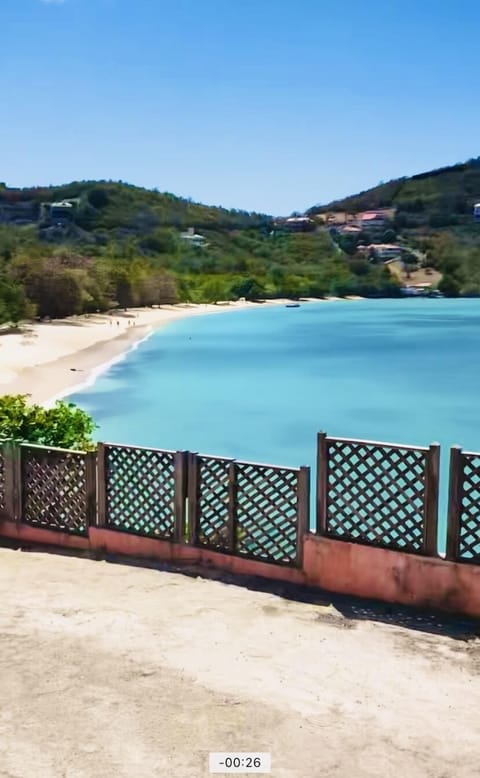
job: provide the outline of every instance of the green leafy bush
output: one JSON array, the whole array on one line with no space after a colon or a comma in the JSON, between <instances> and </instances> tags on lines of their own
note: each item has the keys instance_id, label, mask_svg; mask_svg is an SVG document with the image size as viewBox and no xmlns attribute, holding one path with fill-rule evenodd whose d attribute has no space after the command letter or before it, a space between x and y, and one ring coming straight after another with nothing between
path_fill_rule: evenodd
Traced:
<instances>
[{"instance_id":1,"label":"green leafy bush","mask_svg":"<svg viewBox=\"0 0 480 778\"><path fill-rule=\"evenodd\" d=\"M9 439L65 449L90 450L96 448L91 438L96 426L91 416L74 404L58 400L53 407L48 409L36 404L28 404L28 395L6 395L0 398L0 438Z\"/></svg>"}]
</instances>

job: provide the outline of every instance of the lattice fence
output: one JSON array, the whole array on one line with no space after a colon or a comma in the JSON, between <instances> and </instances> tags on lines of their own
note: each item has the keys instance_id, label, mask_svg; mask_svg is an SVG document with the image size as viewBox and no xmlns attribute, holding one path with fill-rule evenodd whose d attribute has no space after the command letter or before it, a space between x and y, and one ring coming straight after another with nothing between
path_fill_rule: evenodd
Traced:
<instances>
[{"instance_id":1,"label":"lattice fence","mask_svg":"<svg viewBox=\"0 0 480 778\"><path fill-rule=\"evenodd\" d=\"M6 510L6 495L5 491L6 487L5 478L6 474L5 459L3 446L5 441L0 438L0 514Z\"/></svg>"},{"instance_id":2,"label":"lattice fence","mask_svg":"<svg viewBox=\"0 0 480 778\"><path fill-rule=\"evenodd\" d=\"M451 452L450 471L450 491L448 525L447 556L451 559L479 563L480 559L480 453L468 453L454 447Z\"/></svg>"},{"instance_id":3,"label":"lattice fence","mask_svg":"<svg viewBox=\"0 0 480 778\"><path fill-rule=\"evenodd\" d=\"M317 525L320 533L337 538L416 553L436 552L436 537L438 493L438 447L425 448L401 446L363 441L329 438L323 434L319 437L317 501Z\"/></svg>"},{"instance_id":4,"label":"lattice fence","mask_svg":"<svg viewBox=\"0 0 480 778\"><path fill-rule=\"evenodd\" d=\"M173 539L175 534L175 452L109 444L99 448L99 496L103 497L104 503L103 509L105 526L130 533L169 540Z\"/></svg>"},{"instance_id":5,"label":"lattice fence","mask_svg":"<svg viewBox=\"0 0 480 778\"><path fill-rule=\"evenodd\" d=\"M252 464L239 462L236 467L237 529L237 553L251 557L284 564L294 564L297 557L297 551L299 484L299 470Z\"/></svg>"},{"instance_id":6,"label":"lattice fence","mask_svg":"<svg viewBox=\"0 0 480 778\"><path fill-rule=\"evenodd\" d=\"M82 535L87 532L89 495L88 490L87 463L88 454L36 446L21 445L22 500L21 509L21 519L24 523L43 528Z\"/></svg>"},{"instance_id":7,"label":"lattice fence","mask_svg":"<svg viewBox=\"0 0 480 778\"><path fill-rule=\"evenodd\" d=\"M196 505L191 507L196 511L197 520L195 536L197 544L219 551L229 552L232 548L231 520L229 523L229 517L233 515L233 507L231 503L230 477L232 460L200 455L193 458L193 467L197 467L196 493L191 500L196 500Z\"/></svg>"},{"instance_id":8,"label":"lattice fence","mask_svg":"<svg viewBox=\"0 0 480 778\"><path fill-rule=\"evenodd\" d=\"M304 482L301 477L302 471L309 468L294 469L248 463L212 457L193 455L189 470L195 474L191 480L190 505L194 543L214 550L279 564L294 565L299 562L300 535L308 530L308 479Z\"/></svg>"}]
</instances>

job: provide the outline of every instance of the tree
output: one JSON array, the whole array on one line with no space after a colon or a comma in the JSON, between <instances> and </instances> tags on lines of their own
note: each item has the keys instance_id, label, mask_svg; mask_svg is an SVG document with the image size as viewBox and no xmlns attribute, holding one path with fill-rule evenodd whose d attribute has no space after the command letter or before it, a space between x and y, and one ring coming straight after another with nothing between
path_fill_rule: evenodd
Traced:
<instances>
[{"instance_id":1,"label":"tree","mask_svg":"<svg viewBox=\"0 0 480 778\"><path fill-rule=\"evenodd\" d=\"M53 407L48 409L38 405L28 403L28 395L4 395L0 400L0 438L13 439L17 441L24 441L40 445L71 449L88 450L93 448L92 435L96 427L92 418L84 411L72 403L57 401Z\"/></svg>"},{"instance_id":2,"label":"tree","mask_svg":"<svg viewBox=\"0 0 480 778\"><path fill-rule=\"evenodd\" d=\"M438 285L439 291L443 293L447 297L459 297L461 290L461 285L458 279L453 275L446 273L441 280Z\"/></svg>"},{"instance_id":3,"label":"tree","mask_svg":"<svg viewBox=\"0 0 480 778\"><path fill-rule=\"evenodd\" d=\"M231 293L230 286L226 283L224 279L214 277L206 281L201 288L200 294L203 301L207 303L216 303L220 301L230 299Z\"/></svg>"},{"instance_id":4,"label":"tree","mask_svg":"<svg viewBox=\"0 0 480 778\"><path fill-rule=\"evenodd\" d=\"M231 289L232 294L237 298L244 298L251 301L265 298L265 289L255 278L247 278L233 285Z\"/></svg>"},{"instance_id":5,"label":"tree","mask_svg":"<svg viewBox=\"0 0 480 778\"><path fill-rule=\"evenodd\" d=\"M94 187L88 194L88 201L94 208L99 209L103 208L108 205L109 201L108 195L105 189L100 187Z\"/></svg>"},{"instance_id":6,"label":"tree","mask_svg":"<svg viewBox=\"0 0 480 778\"><path fill-rule=\"evenodd\" d=\"M78 278L72 270L53 269L47 270L46 266L29 276L26 280L26 288L29 299L36 305L37 313L40 317L48 316L54 318L60 318L78 314L82 312L82 290Z\"/></svg>"},{"instance_id":7,"label":"tree","mask_svg":"<svg viewBox=\"0 0 480 778\"><path fill-rule=\"evenodd\" d=\"M15 324L34 312L27 302L23 288L8 277L0 277L0 323L5 322L11 322Z\"/></svg>"}]
</instances>

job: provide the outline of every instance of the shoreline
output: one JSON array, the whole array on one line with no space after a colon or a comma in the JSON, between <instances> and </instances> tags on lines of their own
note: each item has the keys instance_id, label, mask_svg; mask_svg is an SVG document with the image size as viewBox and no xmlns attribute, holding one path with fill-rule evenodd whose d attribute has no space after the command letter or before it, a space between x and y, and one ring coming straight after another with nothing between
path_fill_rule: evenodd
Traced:
<instances>
[{"instance_id":1,"label":"shoreline","mask_svg":"<svg viewBox=\"0 0 480 778\"><path fill-rule=\"evenodd\" d=\"M280 299L263 303L241 302L226 304L180 304L151 309L131 309L110 315L106 314L73 317L48 323L25 323L18 331L0 336L0 395L27 394L33 402L48 407L56 401L90 386L115 363L124 359L132 349L139 347L142 342L170 322L199 315L219 314L224 312L286 305L292 301ZM311 298L301 303L322 302Z\"/></svg>"}]
</instances>

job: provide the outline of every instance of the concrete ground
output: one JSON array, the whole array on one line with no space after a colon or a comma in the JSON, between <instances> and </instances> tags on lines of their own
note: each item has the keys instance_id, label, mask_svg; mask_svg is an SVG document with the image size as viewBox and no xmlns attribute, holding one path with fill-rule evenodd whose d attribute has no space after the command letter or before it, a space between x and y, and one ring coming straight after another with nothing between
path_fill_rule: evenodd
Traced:
<instances>
[{"instance_id":1,"label":"concrete ground","mask_svg":"<svg viewBox=\"0 0 480 778\"><path fill-rule=\"evenodd\" d=\"M472 778L480 774L480 641L458 639L417 629L347 617L330 604L297 602L267 593L185 575L73 558L2 549L0 553L0 778L196 778L208 775L208 751L271 751L273 777L344 777Z\"/></svg>"}]
</instances>

